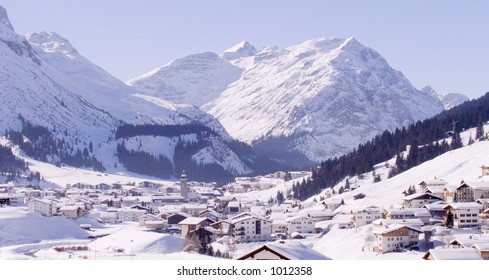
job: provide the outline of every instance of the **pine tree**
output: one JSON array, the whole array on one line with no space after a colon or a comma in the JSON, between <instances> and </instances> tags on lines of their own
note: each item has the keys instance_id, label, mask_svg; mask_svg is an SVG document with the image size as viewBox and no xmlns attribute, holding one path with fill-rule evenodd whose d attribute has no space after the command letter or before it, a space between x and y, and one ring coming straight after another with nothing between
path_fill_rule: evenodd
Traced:
<instances>
[{"instance_id":1,"label":"pine tree","mask_svg":"<svg viewBox=\"0 0 489 280\"><path fill-rule=\"evenodd\" d=\"M446 219L445 226L449 228L452 228L454 225L454 216L451 210L449 210L447 214Z\"/></svg>"},{"instance_id":2,"label":"pine tree","mask_svg":"<svg viewBox=\"0 0 489 280\"><path fill-rule=\"evenodd\" d=\"M475 139L480 141L483 139L485 132L484 134L484 130L483 123L481 122L477 125L476 130L476 134Z\"/></svg>"}]
</instances>

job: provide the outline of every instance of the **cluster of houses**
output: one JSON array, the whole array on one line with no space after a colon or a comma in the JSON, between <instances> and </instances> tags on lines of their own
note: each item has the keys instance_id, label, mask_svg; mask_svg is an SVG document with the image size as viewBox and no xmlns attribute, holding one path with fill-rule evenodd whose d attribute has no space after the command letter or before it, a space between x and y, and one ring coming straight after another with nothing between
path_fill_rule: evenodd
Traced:
<instances>
[{"instance_id":1,"label":"cluster of houses","mask_svg":"<svg viewBox=\"0 0 489 280\"><path fill-rule=\"evenodd\" d=\"M380 207L372 206L350 212L352 216L351 224L354 228L370 224L374 225L372 233L374 244L372 250L378 253L383 253L413 249L418 249L422 246L429 248L433 247L433 240L432 231L435 225L441 225L456 229L469 228L481 233L487 231L489 218L489 182L483 181L484 176L489 175L488 169L483 165L481 181L469 182L462 181L459 185L452 185L441 179L426 180L419 183L419 192L409 193L405 191L402 206L398 209L385 209ZM459 247L460 242L454 241L450 242L450 248L445 250L438 249L430 249L423 259L438 259L465 258L461 252L465 254L469 251L478 256L466 258L489 259L489 236L481 234L477 243L475 239ZM461 249L460 255L448 250ZM420 241L420 234L424 234L424 239Z\"/></svg>"},{"instance_id":2,"label":"cluster of houses","mask_svg":"<svg viewBox=\"0 0 489 280\"><path fill-rule=\"evenodd\" d=\"M419 183L417 190L411 188L405 193L401 207L385 209L373 205L362 209L350 210L346 213L335 211L345 202L331 197L324 199L314 207L305 207L305 201L285 200L281 205L272 205L241 194L253 190L261 190L273 187L275 182L309 174L276 172L265 177L237 178L235 182L219 188L214 184L189 182L184 172L179 182L163 184L148 182L125 184L110 184L89 185L80 183L53 190L44 190L28 187L0 185L0 204L25 204L29 210L38 212L45 216L63 216L74 219L88 215L103 223L111 224L127 222L138 222L140 226L149 230L179 234L187 239L204 238L206 243L217 242L225 244L290 239L300 239L327 233L324 224L338 224L340 228L355 228L372 225L368 248L362 248L381 254L385 253L434 247L433 229L437 224L455 228L473 228L480 231L487 230L489 217L489 182L483 181L489 174L489 168L483 166L481 180L473 182L462 182L455 186L441 179L426 180ZM489 259L489 238L482 234L476 238L465 240L454 240L450 242L451 250L460 250L470 258ZM423 258L428 259L449 259L454 253L438 249L430 249ZM269 256L273 246L263 248L247 257L254 258L262 254ZM336 214L347 214L352 220L345 221L335 218ZM276 244L276 250L285 246ZM470 257L469 251L478 255ZM334 220L328 223L319 222Z\"/></svg>"}]
</instances>

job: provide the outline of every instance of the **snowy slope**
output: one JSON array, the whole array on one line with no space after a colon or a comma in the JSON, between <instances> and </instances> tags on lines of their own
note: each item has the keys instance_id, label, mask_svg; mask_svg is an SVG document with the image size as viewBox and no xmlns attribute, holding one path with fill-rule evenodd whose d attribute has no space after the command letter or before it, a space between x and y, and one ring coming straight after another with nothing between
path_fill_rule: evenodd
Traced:
<instances>
[{"instance_id":1,"label":"snowy slope","mask_svg":"<svg viewBox=\"0 0 489 280\"><path fill-rule=\"evenodd\" d=\"M322 38L284 49L276 47L266 48L255 55L253 66L245 70L240 80L230 85L219 98L202 107L220 120L232 136L248 143L266 142L268 137L292 137L292 148L302 152L314 161L339 155L386 129L390 129L432 116L443 109L440 102L431 96L416 90L402 74L392 69L378 53L371 49L365 47L353 38L341 39L326 39Z\"/></svg>"},{"instance_id":2,"label":"snowy slope","mask_svg":"<svg viewBox=\"0 0 489 280\"><path fill-rule=\"evenodd\" d=\"M29 33L24 37L15 33L4 8L0 6L0 104L3 109L0 115L0 130L12 129L19 130L21 125L17 115L21 114L29 123L46 127L58 138L62 138L73 147L82 149L93 143L94 156L108 168L115 172L122 169L115 156L117 143L114 139L115 130L121 123L173 125L201 124L210 128L219 135L211 140L215 143L209 146L206 156L208 162L216 162L237 174L248 173L251 169L237 157L222 158L221 154L232 154L231 149L225 143L232 140L222 125L215 118L192 105L176 104L151 96L141 94L114 77L81 55L70 43L67 39L53 32ZM158 150L158 146L162 143L161 139L148 140L139 150L153 152ZM159 148L167 158L173 159L172 149ZM215 56L216 59L228 64L232 68L237 68ZM167 139L162 142L172 141L175 139Z\"/></svg>"},{"instance_id":3,"label":"snowy slope","mask_svg":"<svg viewBox=\"0 0 489 280\"><path fill-rule=\"evenodd\" d=\"M242 70L221 58L216 54L208 52L193 55L180 59L174 61L139 77L126 82L135 89L145 94L157 97L177 103L182 104L191 104L199 107L218 97L221 92L232 82L239 78Z\"/></svg>"}]
</instances>

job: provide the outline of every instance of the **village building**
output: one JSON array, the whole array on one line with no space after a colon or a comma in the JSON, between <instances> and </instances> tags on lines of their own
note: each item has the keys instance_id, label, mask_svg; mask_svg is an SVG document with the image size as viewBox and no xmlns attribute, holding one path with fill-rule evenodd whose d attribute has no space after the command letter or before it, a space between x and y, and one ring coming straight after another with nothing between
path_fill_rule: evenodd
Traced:
<instances>
[{"instance_id":1,"label":"village building","mask_svg":"<svg viewBox=\"0 0 489 280\"><path fill-rule=\"evenodd\" d=\"M140 217L146 214L146 211L144 210L132 209L118 209L117 212L117 220L120 222L138 222Z\"/></svg>"},{"instance_id":2,"label":"village building","mask_svg":"<svg viewBox=\"0 0 489 280\"><path fill-rule=\"evenodd\" d=\"M432 218L430 220L432 223L443 222L444 217L446 214L446 210L443 208L447 205L446 203L441 201L437 201L429 204L425 204L422 208L426 208L429 211Z\"/></svg>"},{"instance_id":3,"label":"village building","mask_svg":"<svg viewBox=\"0 0 489 280\"><path fill-rule=\"evenodd\" d=\"M482 211L482 205L474 202L467 202L463 203L450 203L443 208L448 212L449 210L453 215L453 225L455 228L480 227L480 220L479 215Z\"/></svg>"},{"instance_id":4,"label":"village building","mask_svg":"<svg viewBox=\"0 0 489 280\"><path fill-rule=\"evenodd\" d=\"M185 219L178 223L180 225L181 229L181 233L182 237L187 237L188 232L194 231L200 228L208 226L213 223L212 221L206 218L190 217Z\"/></svg>"},{"instance_id":5,"label":"village building","mask_svg":"<svg viewBox=\"0 0 489 280\"><path fill-rule=\"evenodd\" d=\"M101 212L98 220L99 220L100 223L107 224L116 224L117 222L117 212L113 211L115 212Z\"/></svg>"},{"instance_id":6,"label":"village building","mask_svg":"<svg viewBox=\"0 0 489 280\"><path fill-rule=\"evenodd\" d=\"M385 227L379 228L375 228L372 232L376 237L376 244L373 249L374 251L382 254L389 252L398 251L403 248L414 247L418 246L419 238L419 234L423 232L418 228L407 225L392 225Z\"/></svg>"},{"instance_id":7,"label":"village building","mask_svg":"<svg viewBox=\"0 0 489 280\"><path fill-rule=\"evenodd\" d=\"M316 222L330 220L332 220L335 215L336 217L336 215L332 210L328 209L321 209L319 210L308 210L306 211L307 215L311 218Z\"/></svg>"},{"instance_id":8,"label":"village building","mask_svg":"<svg viewBox=\"0 0 489 280\"><path fill-rule=\"evenodd\" d=\"M442 188L448 185L448 181L447 183L445 180L438 178L433 178L435 179L428 180L424 180L418 184L421 187L419 188L425 192L427 191L424 191L428 188L436 187L440 187Z\"/></svg>"},{"instance_id":9,"label":"village building","mask_svg":"<svg viewBox=\"0 0 489 280\"><path fill-rule=\"evenodd\" d=\"M270 240L271 236L271 221L263 218L252 215L242 215L232 219L233 230L233 234L236 240L240 242L254 242L261 241Z\"/></svg>"},{"instance_id":10,"label":"village building","mask_svg":"<svg viewBox=\"0 0 489 280\"><path fill-rule=\"evenodd\" d=\"M250 251L236 258L238 260L330 260L332 259L308 247L299 242L289 242L279 241L277 242L269 243L262 245L257 248Z\"/></svg>"},{"instance_id":11,"label":"village building","mask_svg":"<svg viewBox=\"0 0 489 280\"><path fill-rule=\"evenodd\" d=\"M431 216L430 212L425 208L405 208L403 209L387 209L386 212L385 217L388 219L414 219L416 218L422 220L425 224L429 223Z\"/></svg>"},{"instance_id":12,"label":"village building","mask_svg":"<svg viewBox=\"0 0 489 280\"><path fill-rule=\"evenodd\" d=\"M403 207L406 208L422 208L424 205L432 203L439 201L443 201L443 198L429 193L414 193L403 198Z\"/></svg>"},{"instance_id":13,"label":"village building","mask_svg":"<svg viewBox=\"0 0 489 280\"><path fill-rule=\"evenodd\" d=\"M287 234L291 237L293 233L306 234L310 234L315 233L315 223L313 219L309 217L300 215L296 216L286 219L287 225Z\"/></svg>"},{"instance_id":14,"label":"village building","mask_svg":"<svg viewBox=\"0 0 489 280\"><path fill-rule=\"evenodd\" d=\"M384 217L384 209L376 206L370 206L360 210L353 210L351 211L352 217L351 223L352 223L354 227L360 227L371 223L376 220L381 219Z\"/></svg>"},{"instance_id":15,"label":"village building","mask_svg":"<svg viewBox=\"0 0 489 280\"><path fill-rule=\"evenodd\" d=\"M169 227L176 228L181 228L180 224L179 223L184 220L191 217L190 215L183 213L176 213L171 215L169 215L167 220L168 220Z\"/></svg>"},{"instance_id":16,"label":"village building","mask_svg":"<svg viewBox=\"0 0 489 280\"><path fill-rule=\"evenodd\" d=\"M455 195L457 187L458 186L452 185L448 185L443 188L443 197L445 201L445 202L450 203L455 202Z\"/></svg>"},{"instance_id":17,"label":"village building","mask_svg":"<svg viewBox=\"0 0 489 280\"><path fill-rule=\"evenodd\" d=\"M140 226L143 226L147 223L145 222L154 221L163 221L163 219L154 215L150 214L147 214L140 216L138 220Z\"/></svg>"},{"instance_id":18,"label":"village building","mask_svg":"<svg viewBox=\"0 0 489 280\"><path fill-rule=\"evenodd\" d=\"M454 202L474 202L479 199L489 198L489 182L463 182L460 186L456 188Z\"/></svg>"},{"instance_id":19,"label":"village building","mask_svg":"<svg viewBox=\"0 0 489 280\"><path fill-rule=\"evenodd\" d=\"M199 213L202 211L207 209L207 205L201 204L202 205L185 204L182 208L182 212L194 217L199 217Z\"/></svg>"},{"instance_id":20,"label":"village building","mask_svg":"<svg viewBox=\"0 0 489 280\"><path fill-rule=\"evenodd\" d=\"M59 208L59 210L62 216L69 218L76 219L84 216L85 212L84 209L79 206L75 205L65 205Z\"/></svg>"},{"instance_id":21,"label":"village building","mask_svg":"<svg viewBox=\"0 0 489 280\"><path fill-rule=\"evenodd\" d=\"M431 249L423 255L422 259L427 260L482 260L481 256L476 249L472 248L445 249L439 248Z\"/></svg>"},{"instance_id":22,"label":"village building","mask_svg":"<svg viewBox=\"0 0 489 280\"><path fill-rule=\"evenodd\" d=\"M27 204L28 204L28 210L31 211L39 212L40 213L44 216L52 216L56 214L57 212L57 206L56 208L57 203L53 200L45 199L37 199L35 198L30 200Z\"/></svg>"}]
</instances>

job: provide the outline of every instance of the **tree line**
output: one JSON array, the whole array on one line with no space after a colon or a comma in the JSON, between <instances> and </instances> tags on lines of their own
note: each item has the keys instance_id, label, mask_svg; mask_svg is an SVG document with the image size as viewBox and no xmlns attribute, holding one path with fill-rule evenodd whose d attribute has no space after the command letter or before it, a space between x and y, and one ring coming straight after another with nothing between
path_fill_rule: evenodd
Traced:
<instances>
[{"instance_id":1,"label":"tree line","mask_svg":"<svg viewBox=\"0 0 489 280\"><path fill-rule=\"evenodd\" d=\"M483 96L464 103L428 119L414 123L406 127L398 128L393 131L386 131L363 144L359 145L356 149L342 156L325 160L312 170L311 178L293 186L293 197L303 200L322 191L327 188L331 188L348 176L354 176L372 171L375 164L386 161L396 156L396 166L391 169L390 176L394 175L435 157L449 150L458 148L462 146L459 132L469 128L476 127L476 133L472 141L484 139L488 135L484 132L483 124L489 120L489 92ZM401 155L408 145L410 148L407 155Z\"/></svg>"}]
</instances>

